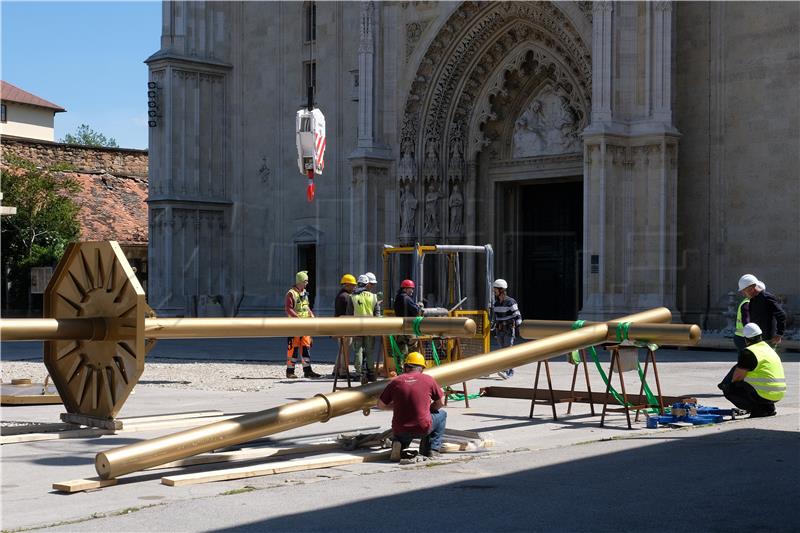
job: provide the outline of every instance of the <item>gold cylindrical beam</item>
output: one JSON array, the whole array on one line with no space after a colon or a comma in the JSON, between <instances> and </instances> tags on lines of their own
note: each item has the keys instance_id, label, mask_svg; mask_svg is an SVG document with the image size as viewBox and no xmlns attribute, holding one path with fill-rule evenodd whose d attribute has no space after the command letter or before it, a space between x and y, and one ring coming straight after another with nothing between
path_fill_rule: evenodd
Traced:
<instances>
[{"instance_id":1,"label":"gold cylindrical beam","mask_svg":"<svg viewBox=\"0 0 800 533\"><path fill-rule=\"evenodd\" d=\"M609 329L606 341L615 342L617 338L616 332L618 325L626 322L630 323L628 331L628 338L635 341L652 342L665 345L686 346L696 345L699 341L701 336L701 331L698 325L678 325L668 324L672 318L671 312L668 308L660 307L618 318L608 322L585 322L583 327L594 324L601 323L607 324ZM564 321L524 320L520 328L520 334L527 339L538 339L572 330L574 321Z\"/></svg>"},{"instance_id":2,"label":"gold cylindrical beam","mask_svg":"<svg viewBox=\"0 0 800 533\"><path fill-rule=\"evenodd\" d=\"M222 338L266 337L315 335L334 336L349 336L414 335L413 318L319 318L301 319L281 317L273 318L145 318L145 337L151 339ZM132 337L131 330L120 327L118 320L99 318L71 318L67 319L0 319L0 339L11 341L61 340L104 340L109 338L120 339ZM476 323L471 318L429 317L419 321L420 334L439 336L472 336L476 330Z\"/></svg>"},{"instance_id":3,"label":"gold cylindrical beam","mask_svg":"<svg viewBox=\"0 0 800 533\"><path fill-rule=\"evenodd\" d=\"M103 340L107 333L107 324L104 318L86 318L54 319L0 319L0 338L4 341L32 341L55 340Z\"/></svg>"},{"instance_id":4,"label":"gold cylindrical beam","mask_svg":"<svg viewBox=\"0 0 800 533\"><path fill-rule=\"evenodd\" d=\"M349 336L414 335L413 325L415 318L407 317L367 318L349 317L296 319L298 318L281 317L275 318L153 318L145 319L145 337L156 339L204 338L231 338L285 336ZM470 336L476 332L476 323L470 318L428 317L419 322L420 333L424 335L445 336Z\"/></svg>"},{"instance_id":5,"label":"gold cylindrical beam","mask_svg":"<svg viewBox=\"0 0 800 533\"><path fill-rule=\"evenodd\" d=\"M661 345L682 346L693 346L699 342L701 335L701 329L696 325L651 324L641 323L631 323L628 330L628 339L632 341L649 342L654 342ZM525 320L520 327L520 335L526 339L539 339L572 330L573 321L565 321ZM617 341L616 328L609 327L606 341L613 342ZM597 323L586 323L584 327L589 324Z\"/></svg>"},{"instance_id":6,"label":"gold cylindrical beam","mask_svg":"<svg viewBox=\"0 0 800 533\"><path fill-rule=\"evenodd\" d=\"M138 443L117 448L97 454L95 464L97 472L104 480L216 449L237 444L316 422L322 422L334 417L372 407L389 381L385 380L346 390L341 390L254 413ZM540 340L460 360L425 371L444 386L476 378L499 370L545 359L567 352L604 342L609 328L604 324L595 324Z\"/></svg>"}]
</instances>

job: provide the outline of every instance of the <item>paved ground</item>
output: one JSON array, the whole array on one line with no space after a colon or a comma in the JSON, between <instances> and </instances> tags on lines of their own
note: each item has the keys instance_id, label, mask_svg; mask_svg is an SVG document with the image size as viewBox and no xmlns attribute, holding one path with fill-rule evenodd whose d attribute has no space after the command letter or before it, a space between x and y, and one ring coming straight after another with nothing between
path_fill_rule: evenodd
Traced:
<instances>
[{"instance_id":1,"label":"paved ground","mask_svg":"<svg viewBox=\"0 0 800 533\"><path fill-rule=\"evenodd\" d=\"M779 406L779 416L766 419L739 420L709 427L648 430L641 421L628 431L622 415L612 415L603 429L583 405L573 407L573 414L553 421L546 406L537 406L535 418L529 419L527 401L492 398L476 399L469 410L458 404L448 407L449 427L490 433L498 444L486 453L449 454L446 461L430 466L375 463L183 487L167 487L158 481L167 471L150 471L123 477L119 486L66 496L50 490L53 482L95 476L93 462L95 453L176 430L129 433L93 438L2 445L2 530L44 528L65 531L327 531L365 527L379 531L428 528L443 531L654 531L800 530L800 509L796 504L800 477L800 355L783 354L791 392ZM279 380L267 389L248 392L176 389L140 384L124 407L121 417L207 409L238 413L259 410L330 390L331 381ZM659 351L659 367L665 394L698 396L704 405L727 406L715 385L734 361L733 352ZM280 341L171 342L160 343L153 357L242 360L247 353L280 361L281 351L274 356L262 355L282 348ZM291 443L358 429L373 431L388 428L391 414L374 410L368 418L358 412L274 436L270 443ZM1 419L56 422L63 409L59 406L3 407ZM471 381L471 389L489 385L531 386L536 365L527 365L509 382L494 378ZM2 344L2 361L39 357L34 345ZM560 361L552 364L556 388L568 388L572 367ZM314 357L327 358L319 341ZM593 389L601 385L593 372Z\"/></svg>"}]
</instances>

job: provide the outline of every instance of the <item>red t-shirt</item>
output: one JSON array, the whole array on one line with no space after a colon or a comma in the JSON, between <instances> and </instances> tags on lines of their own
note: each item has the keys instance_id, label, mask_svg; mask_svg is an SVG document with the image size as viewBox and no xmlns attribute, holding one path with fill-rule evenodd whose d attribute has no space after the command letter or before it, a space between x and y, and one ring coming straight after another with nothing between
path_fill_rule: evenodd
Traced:
<instances>
[{"instance_id":1,"label":"red t-shirt","mask_svg":"<svg viewBox=\"0 0 800 533\"><path fill-rule=\"evenodd\" d=\"M423 373L414 372L397 376L386 387L380 397L381 401L386 404L393 404L392 430L396 433L405 433L426 434L430 431L432 423L430 412L431 403L443 397L443 392L435 380L431 377Z\"/></svg>"}]
</instances>

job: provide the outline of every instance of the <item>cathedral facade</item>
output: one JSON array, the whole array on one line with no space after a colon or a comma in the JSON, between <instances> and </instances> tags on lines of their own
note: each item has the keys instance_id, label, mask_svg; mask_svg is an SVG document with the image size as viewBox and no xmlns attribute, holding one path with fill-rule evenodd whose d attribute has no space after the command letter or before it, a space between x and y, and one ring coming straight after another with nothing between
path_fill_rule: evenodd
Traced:
<instances>
[{"instance_id":1,"label":"cathedral facade","mask_svg":"<svg viewBox=\"0 0 800 533\"><path fill-rule=\"evenodd\" d=\"M329 314L342 273L381 272L383 244L491 244L495 251L495 276L507 279L527 318L600 319L661 305L672 309L677 320L697 322L710 331L731 326L730 310L741 273L752 272L784 299L796 325L800 320L800 44L800 3L724 2L599 2L164 2L161 48L147 60L153 97L150 144L150 305L164 315L202 314L214 303L224 314L277 314L296 270L309 269L317 312ZM327 122L326 170L316 178L316 200L305 199L306 179L297 171L294 114L305 105L308 85ZM436 305L443 273L425 273L433 292L424 295ZM479 261L468 261L463 273L467 286L477 287Z\"/></svg>"}]
</instances>

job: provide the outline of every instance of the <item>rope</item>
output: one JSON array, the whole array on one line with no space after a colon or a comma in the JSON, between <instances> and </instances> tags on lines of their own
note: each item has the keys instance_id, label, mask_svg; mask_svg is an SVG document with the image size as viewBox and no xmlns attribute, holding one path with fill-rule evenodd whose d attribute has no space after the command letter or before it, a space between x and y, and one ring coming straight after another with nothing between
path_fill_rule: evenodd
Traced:
<instances>
[{"instance_id":1,"label":"rope","mask_svg":"<svg viewBox=\"0 0 800 533\"><path fill-rule=\"evenodd\" d=\"M397 375L402 374L402 363L403 355L392 335L389 336L390 344L393 354L393 358L395 362L396 371Z\"/></svg>"}]
</instances>

